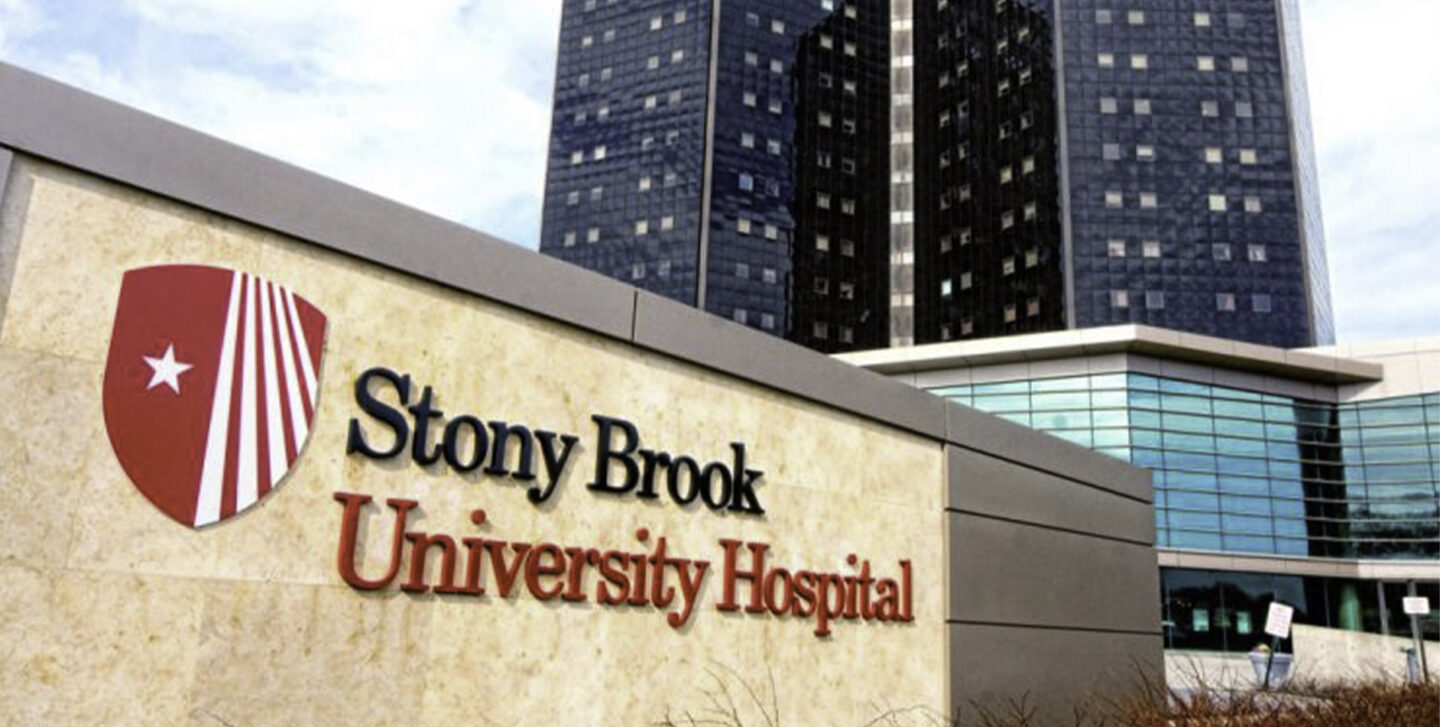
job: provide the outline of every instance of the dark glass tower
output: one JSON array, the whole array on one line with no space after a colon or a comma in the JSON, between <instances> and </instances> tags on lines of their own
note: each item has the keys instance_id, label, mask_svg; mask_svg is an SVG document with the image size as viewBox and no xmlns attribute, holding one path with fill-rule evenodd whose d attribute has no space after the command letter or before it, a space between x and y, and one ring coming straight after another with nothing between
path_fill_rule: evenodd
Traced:
<instances>
[{"instance_id":1,"label":"dark glass tower","mask_svg":"<svg viewBox=\"0 0 1440 727\"><path fill-rule=\"evenodd\" d=\"M679 0L567 0L564 10L541 251L826 352L1135 322L1288 348L1327 343L1334 337L1295 0L1190 0L1164 4L1102 0Z\"/></svg>"},{"instance_id":2,"label":"dark glass tower","mask_svg":"<svg viewBox=\"0 0 1440 727\"><path fill-rule=\"evenodd\" d=\"M742 323L827 351L887 346L888 102L889 22L887 2L701 1L567 0L563 15L541 251Z\"/></svg>"}]
</instances>

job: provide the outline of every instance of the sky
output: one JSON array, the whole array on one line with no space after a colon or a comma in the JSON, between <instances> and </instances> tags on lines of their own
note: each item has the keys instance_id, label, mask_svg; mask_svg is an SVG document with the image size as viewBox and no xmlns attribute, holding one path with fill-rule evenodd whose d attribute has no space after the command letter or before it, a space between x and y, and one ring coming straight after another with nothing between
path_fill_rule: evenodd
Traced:
<instances>
[{"instance_id":1,"label":"sky","mask_svg":"<svg viewBox=\"0 0 1440 727\"><path fill-rule=\"evenodd\" d=\"M0 0L0 59L531 248L537 245L561 0L114 0ZM1431 67L1440 3L1435 0L1300 0L1336 317L1340 342L1440 335L1440 109L1440 76Z\"/></svg>"}]
</instances>

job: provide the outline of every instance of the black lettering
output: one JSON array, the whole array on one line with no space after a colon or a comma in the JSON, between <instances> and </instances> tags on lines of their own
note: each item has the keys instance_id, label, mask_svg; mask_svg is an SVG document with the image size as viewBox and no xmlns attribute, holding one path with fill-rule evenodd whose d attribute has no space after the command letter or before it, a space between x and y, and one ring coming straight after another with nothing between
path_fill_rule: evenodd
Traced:
<instances>
[{"instance_id":1,"label":"black lettering","mask_svg":"<svg viewBox=\"0 0 1440 727\"><path fill-rule=\"evenodd\" d=\"M402 377L390 370L377 367L363 372L356 380L354 392L356 402L362 411L388 426L394 436L394 443L390 448L382 450L374 449L366 439L357 419L352 419L349 425L346 454L360 453L373 459L388 459L399 455L405 446L410 430L403 414L398 410L380 401L369 391L372 378L387 383L396 390L401 406L408 404L410 389L410 379L408 375Z\"/></svg>"}]
</instances>

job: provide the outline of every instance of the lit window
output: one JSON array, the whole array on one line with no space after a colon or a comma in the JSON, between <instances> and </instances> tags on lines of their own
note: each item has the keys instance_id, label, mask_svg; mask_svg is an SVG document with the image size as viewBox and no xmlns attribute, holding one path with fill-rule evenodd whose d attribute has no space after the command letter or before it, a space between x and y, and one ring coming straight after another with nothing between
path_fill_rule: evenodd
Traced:
<instances>
[{"instance_id":1,"label":"lit window","mask_svg":"<svg viewBox=\"0 0 1440 727\"><path fill-rule=\"evenodd\" d=\"M747 235L751 233L752 227L752 223L750 219L742 217L737 219L736 226L737 232L742 235Z\"/></svg>"},{"instance_id":2,"label":"lit window","mask_svg":"<svg viewBox=\"0 0 1440 727\"><path fill-rule=\"evenodd\" d=\"M755 148L755 137L753 133L745 132L741 134L741 146L744 148Z\"/></svg>"},{"instance_id":3,"label":"lit window","mask_svg":"<svg viewBox=\"0 0 1440 727\"><path fill-rule=\"evenodd\" d=\"M1097 9L1095 12L1096 24L1111 24L1113 21L1113 11L1109 9Z\"/></svg>"},{"instance_id":4,"label":"lit window","mask_svg":"<svg viewBox=\"0 0 1440 727\"><path fill-rule=\"evenodd\" d=\"M1156 240L1148 240L1142 242L1142 258L1157 259L1162 257L1162 246L1160 242Z\"/></svg>"},{"instance_id":5,"label":"lit window","mask_svg":"<svg viewBox=\"0 0 1440 727\"><path fill-rule=\"evenodd\" d=\"M580 191L572 191L567 193L566 202L568 206L575 206L579 204L580 198Z\"/></svg>"},{"instance_id":6,"label":"lit window","mask_svg":"<svg viewBox=\"0 0 1440 727\"><path fill-rule=\"evenodd\" d=\"M823 234L817 234L815 238L815 246L818 251L830 251L830 236Z\"/></svg>"},{"instance_id":7,"label":"lit window","mask_svg":"<svg viewBox=\"0 0 1440 727\"><path fill-rule=\"evenodd\" d=\"M593 35L586 35L582 37L581 44L582 48L587 48L593 45Z\"/></svg>"},{"instance_id":8,"label":"lit window","mask_svg":"<svg viewBox=\"0 0 1440 727\"><path fill-rule=\"evenodd\" d=\"M829 332L827 323L823 322L814 322L812 329L813 337L819 340L824 340L828 339Z\"/></svg>"},{"instance_id":9,"label":"lit window","mask_svg":"<svg viewBox=\"0 0 1440 727\"><path fill-rule=\"evenodd\" d=\"M1102 97L1100 100L1100 110L1102 114L1114 114L1118 112L1118 100L1112 97Z\"/></svg>"},{"instance_id":10,"label":"lit window","mask_svg":"<svg viewBox=\"0 0 1440 727\"><path fill-rule=\"evenodd\" d=\"M1147 291L1145 294L1145 300L1146 308L1152 310L1159 310L1165 308L1165 293L1162 291Z\"/></svg>"},{"instance_id":11,"label":"lit window","mask_svg":"<svg viewBox=\"0 0 1440 727\"><path fill-rule=\"evenodd\" d=\"M1024 157L1022 160L1022 173L1025 174L1033 173L1035 170L1035 160L1033 156L1031 157Z\"/></svg>"},{"instance_id":12,"label":"lit window","mask_svg":"<svg viewBox=\"0 0 1440 727\"><path fill-rule=\"evenodd\" d=\"M1124 309L1129 307L1129 296L1127 290L1111 290L1109 295L1111 308Z\"/></svg>"},{"instance_id":13,"label":"lit window","mask_svg":"<svg viewBox=\"0 0 1440 727\"><path fill-rule=\"evenodd\" d=\"M784 34L786 27L784 21L777 19L773 19L771 25L771 31L776 34Z\"/></svg>"},{"instance_id":14,"label":"lit window","mask_svg":"<svg viewBox=\"0 0 1440 727\"><path fill-rule=\"evenodd\" d=\"M1134 113L1137 115L1150 115L1152 111L1151 101L1146 98L1138 98L1134 100Z\"/></svg>"},{"instance_id":15,"label":"lit window","mask_svg":"<svg viewBox=\"0 0 1440 727\"><path fill-rule=\"evenodd\" d=\"M850 80L843 80L842 85L843 90L846 94L855 95L858 91L858 85L856 81Z\"/></svg>"},{"instance_id":16,"label":"lit window","mask_svg":"<svg viewBox=\"0 0 1440 727\"><path fill-rule=\"evenodd\" d=\"M778 276L777 271L773 268L764 268L762 271L762 281L768 284L774 284L778 282Z\"/></svg>"},{"instance_id":17,"label":"lit window","mask_svg":"<svg viewBox=\"0 0 1440 727\"><path fill-rule=\"evenodd\" d=\"M1112 53L1100 53L1097 57L1097 63L1100 68L1113 68L1115 63L1114 54Z\"/></svg>"},{"instance_id":18,"label":"lit window","mask_svg":"<svg viewBox=\"0 0 1440 727\"><path fill-rule=\"evenodd\" d=\"M1014 257L1007 257L1002 260L1002 274L1006 276L1013 275L1016 271L1016 265Z\"/></svg>"},{"instance_id":19,"label":"lit window","mask_svg":"<svg viewBox=\"0 0 1440 727\"><path fill-rule=\"evenodd\" d=\"M643 106L646 109L653 109L657 107L658 104L657 95L649 95L644 99Z\"/></svg>"},{"instance_id":20,"label":"lit window","mask_svg":"<svg viewBox=\"0 0 1440 727\"><path fill-rule=\"evenodd\" d=\"M1158 206L1158 198L1156 193L1152 192L1142 192L1139 196L1139 206L1143 209L1156 209Z\"/></svg>"},{"instance_id":21,"label":"lit window","mask_svg":"<svg viewBox=\"0 0 1440 727\"><path fill-rule=\"evenodd\" d=\"M832 158L829 152L825 151L817 151L817 166L821 168L831 168L832 164Z\"/></svg>"},{"instance_id":22,"label":"lit window","mask_svg":"<svg viewBox=\"0 0 1440 727\"><path fill-rule=\"evenodd\" d=\"M563 236L563 245L566 247L571 247L575 245L577 240L577 234L573 231L566 231Z\"/></svg>"},{"instance_id":23,"label":"lit window","mask_svg":"<svg viewBox=\"0 0 1440 727\"><path fill-rule=\"evenodd\" d=\"M779 74L784 74L784 63L778 59L772 59L770 62L770 69L772 73Z\"/></svg>"},{"instance_id":24,"label":"lit window","mask_svg":"<svg viewBox=\"0 0 1440 727\"><path fill-rule=\"evenodd\" d=\"M1215 212L1223 212L1227 210L1227 203L1226 196L1222 194L1212 194L1208 196L1208 202L1209 210Z\"/></svg>"},{"instance_id":25,"label":"lit window","mask_svg":"<svg viewBox=\"0 0 1440 727\"><path fill-rule=\"evenodd\" d=\"M1236 103L1236 116L1239 118L1250 118L1254 115L1252 102L1242 101Z\"/></svg>"},{"instance_id":26,"label":"lit window","mask_svg":"<svg viewBox=\"0 0 1440 727\"><path fill-rule=\"evenodd\" d=\"M855 287L854 283L846 282L841 282L839 286L839 297L843 300L854 300L855 294Z\"/></svg>"},{"instance_id":27,"label":"lit window","mask_svg":"<svg viewBox=\"0 0 1440 727\"><path fill-rule=\"evenodd\" d=\"M612 28L606 30L603 38L605 42L611 42L615 40L616 36L616 30Z\"/></svg>"},{"instance_id":28,"label":"lit window","mask_svg":"<svg viewBox=\"0 0 1440 727\"><path fill-rule=\"evenodd\" d=\"M668 260L662 260L657 262L657 272L660 277L664 278L668 278L670 275L672 267L672 261Z\"/></svg>"},{"instance_id":29,"label":"lit window","mask_svg":"<svg viewBox=\"0 0 1440 727\"><path fill-rule=\"evenodd\" d=\"M1007 210L1000 215L1000 225L1002 230L1010 229L1014 224L1014 216L1013 212Z\"/></svg>"},{"instance_id":30,"label":"lit window","mask_svg":"<svg viewBox=\"0 0 1440 727\"><path fill-rule=\"evenodd\" d=\"M599 228L594 227L587 229L586 238L586 242L591 244L599 242L600 237L600 232Z\"/></svg>"},{"instance_id":31,"label":"lit window","mask_svg":"<svg viewBox=\"0 0 1440 727\"><path fill-rule=\"evenodd\" d=\"M743 97L743 102L746 107L755 107L757 104L757 98L755 92L744 92Z\"/></svg>"},{"instance_id":32,"label":"lit window","mask_svg":"<svg viewBox=\"0 0 1440 727\"><path fill-rule=\"evenodd\" d=\"M591 187L590 194L590 201L599 201L602 199L604 190L603 186Z\"/></svg>"},{"instance_id":33,"label":"lit window","mask_svg":"<svg viewBox=\"0 0 1440 727\"><path fill-rule=\"evenodd\" d=\"M1215 60L1213 56L1206 55L1197 56L1197 70L1204 72L1211 72L1215 70Z\"/></svg>"},{"instance_id":34,"label":"lit window","mask_svg":"<svg viewBox=\"0 0 1440 727\"><path fill-rule=\"evenodd\" d=\"M1267 247L1263 244L1249 244L1247 256L1250 262L1266 262L1268 259Z\"/></svg>"},{"instance_id":35,"label":"lit window","mask_svg":"<svg viewBox=\"0 0 1440 727\"><path fill-rule=\"evenodd\" d=\"M1030 249L1025 252L1025 267L1030 268L1038 266L1039 262L1039 257L1038 250L1034 249Z\"/></svg>"},{"instance_id":36,"label":"lit window","mask_svg":"<svg viewBox=\"0 0 1440 727\"><path fill-rule=\"evenodd\" d=\"M1032 221L1036 219L1038 214L1038 208L1035 202L1026 203L1023 209L1023 216L1026 221Z\"/></svg>"},{"instance_id":37,"label":"lit window","mask_svg":"<svg viewBox=\"0 0 1440 727\"><path fill-rule=\"evenodd\" d=\"M636 236L644 236L648 234L649 230L649 220L640 220L635 223L634 229Z\"/></svg>"},{"instance_id":38,"label":"lit window","mask_svg":"<svg viewBox=\"0 0 1440 727\"><path fill-rule=\"evenodd\" d=\"M1213 164L1220 164L1223 160L1223 153L1221 148L1213 147L1207 147L1204 151L1204 156L1206 163Z\"/></svg>"},{"instance_id":39,"label":"lit window","mask_svg":"<svg viewBox=\"0 0 1440 727\"><path fill-rule=\"evenodd\" d=\"M831 196L827 193L821 192L817 194L816 203L818 208L827 210L831 208Z\"/></svg>"},{"instance_id":40,"label":"lit window","mask_svg":"<svg viewBox=\"0 0 1440 727\"><path fill-rule=\"evenodd\" d=\"M578 125L582 124L586 121L587 117L587 112L584 110L582 110L577 112L574 116L574 123Z\"/></svg>"},{"instance_id":41,"label":"lit window","mask_svg":"<svg viewBox=\"0 0 1440 727\"><path fill-rule=\"evenodd\" d=\"M645 277L646 269L645 263L641 262L632 264L631 275L632 279L642 279Z\"/></svg>"},{"instance_id":42,"label":"lit window","mask_svg":"<svg viewBox=\"0 0 1440 727\"><path fill-rule=\"evenodd\" d=\"M651 18L649 26L650 30L660 30L663 26L663 17L658 15Z\"/></svg>"},{"instance_id":43,"label":"lit window","mask_svg":"<svg viewBox=\"0 0 1440 727\"><path fill-rule=\"evenodd\" d=\"M753 176L747 173L740 173L738 180L738 185L741 190L746 191L754 191L754 180Z\"/></svg>"},{"instance_id":44,"label":"lit window","mask_svg":"<svg viewBox=\"0 0 1440 727\"><path fill-rule=\"evenodd\" d=\"M1245 213L1258 213L1262 211L1262 204L1261 199L1257 196L1246 196L1243 201Z\"/></svg>"},{"instance_id":45,"label":"lit window","mask_svg":"<svg viewBox=\"0 0 1440 727\"><path fill-rule=\"evenodd\" d=\"M1010 183L1013 179L1013 170L1011 166L1001 167L1000 174L1000 184Z\"/></svg>"},{"instance_id":46,"label":"lit window","mask_svg":"<svg viewBox=\"0 0 1440 727\"><path fill-rule=\"evenodd\" d=\"M673 24L681 24L687 21L687 12L685 9L681 9L674 12L673 19Z\"/></svg>"},{"instance_id":47,"label":"lit window","mask_svg":"<svg viewBox=\"0 0 1440 727\"><path fill-rule=\"evenodd\" d=\"M1234 72L1248 72L1248 59L1244 56L1234 56L1231 60L1231 70Z\"/></svg>"},{"instance_id":48,"label":"lit window","mask_svg":"<svg viewBox=\"0 0 1440 727\"><path fill-rule=\"evenodd\" d=\"M678 174L674 172L667 172L664 177L664 187L672 187L678 184Z\"/></svg>"},{"instance_id":49,"label":"lit window","mask_svg":"<svg viewBox=\"0 0 1440 727\"><path fill-rule=\"evenodd\" d=\"M647 136L642 137L641 146L642 151L648 151L654 147L654 136Z\"/></svg>"},{"instance_id":50,"label":"lit window","mask_svg":"<svg viewBox=\"0 0 1440 727\"><path fill-rule=\"evenodd\" d=\"M1124 240L1115 239L1107 241L1107 256L1113 258L1124 258L1127 254L1126 244Z\"/></svg>"},{"instance_id":51,"label":"lit window","mask_svg":"<svg viewBox=\"0 0 1440 727\"><path fill-rule=\"evenodd\" d=\"M582 163L584 159L584 151L576 151L572 152L571 159L571 165L578 165Z\"/></svg>"},{"instance_id":52,"label":"lit window","mask_svg":"<svg viewBox=\"0 0 1440 727\"><path fill-rule=\"evenodd\" d=\"M682 99L682 90L674 90L669 92L668 97L668 103L673 106L679 104Z\"/></svg>"},{"instance_id":53,"label":"lit window","mask_svg":"<svg viewBox=\"0 0 1440 727\"><path fill-rule=\"evenodd\" d=\"M683 49L672 51L671 60L672 65L682 63L686 54Z\"/></svg>"},{"instance_id":54,"label":"lit window","mask_svg":"<svg viewBox=\"0 0 1440 727\"><path fill-rule=\"evenodd\" d=\"M604 120L608 117L610 113L610 109L608 105L602 106L597 110L597 119Z\"/></svg>"},{"instance_id":55,"label":"lit window","mask_svg":"<svg viewBox=\"0 0 1440 727\"><path fill-rule=\"evenodd\" d=\"M647 57L646 68L650 70L658 69L660 65L660 59L658 55Z\"/></svg>"},{"instance_id":56,"label":"lit window","mask_svg":"<svg viewBox=\"0 0 1440 727\"><path fill-rule=\"evenodd\" d=\"M1258 163L1258 157L1256 149L1241 149L1239 155L1240 163L1243 165L1254 165Z\"/></svg>"},{"instance_id":57,"label":"lit window","mask_svg":"<svg viewBox=\"0 0 1440 727\"><path fill-rule=\"evenodd\" d=\"M965 272L961 274L960 283L960 288L963 290L967 290L973 287L973 272Z\"/></svg>"},{"instance_id":58,"label":"lit window","mask_svg":"<svg viewBox=\"0 0 1440 727\"><path fill-rule=\"evenodd\" d=\"M780 155L782 152L782 146L780 141L776 139L767 139L767 152L772 155Z\"/></svg>"},{"instance_id":59,"label":"lit window","mask_svg":"<svg viewBox=\"0 0 1440 727\"><path fill-rule=\"evenodd\" d=\"M1132 54L1130 60L1130 65L1132 69L1139 70L1143 70L1148 69L1148 56L1145 54Z\"/></svg>"},{"instance_id":60,"label":"lit window","mask_svg":"<svg viewBox=\"0 0 1440 727\"><path fill-rule=\"evenodd\" d=\"M833 127L833 117L829 112L819 111L817 119L819 125L823 128L829 128Z\"/></svg>"},{"instance_id":61,"label":"lit window","mask_svg":"<svg viewBox=\"0 0 1440 727\"><path fill-rule=\"evenodd\" d=\"M594 161L603 161L607 156L608 152L607 147L602 145L595 148L593 154Z\"/></svg>"},{"instance_id":62,"label":"lit window","mask_svg":"<svg viewBox=\"0 0 1440 727\"><path fill-rule=\"evenodd\" d=\"M732 313L733 319L737 324L746 325L748 324L748 310L741 308L735 308Z\"/></svg>"},{"instance_id":63,"label":"lit window","mask_svg":"<svg viewBox=\"0 0 1440 727\"><path fill-rule=\"evenodd\" d=\"M844 54L852 57L857 55L858 51L858 47L856 43L848 41L846 41L843 46L843 50Z\"/></svg>"},{"instance_id":64,"label":"lit window","mask_svg":"<svg viewBox=\"0 0 1440 727\"><path fill-rule=\"evenodd\" d=\"M1118 191L1107 191L1105 194L1105 205L1107 208L1116 209L1123 207L1123 194Z\"/></svg>"},{"instance_id":65,"label":"lit window","mask_svg":"<svg viewBox=\"0 0 1440 727\"><path fill-rule=\"evenodd\" d=\"M748 264L743 262L737 262L735 266L735 276L744 279L748 279L750 274L750 269Z\"/></svg>"},{"instance_id":66,"label":"lit window","mask_svg":"<svg viewBox=\"0 0 1440 727\"><path fill-rule=\"evenodd\" d=\"M843 214L852 215L856 214L857 206L855 199L842 199L841 210Z\"/></svg>"},{"instance_id":67,"label":"lit window","mask_svg":"<svg viewBox=\"0 0 1440 727\"><path fill-rule=\"evenodd\" d=\"M1114 161L1119 160L1121 155L1120 146L1118 143L1106 143L1102 145L1102 159L1108 161Z\"/></svg>"},{"instance_id":68,"label":"lit window","mask_svg":"<svg viewBox=\"0 0 1440 727\"><path fill-rule=\"evenodd\" d=\"M1216 307L1217 311L1226 312L1232 312L1236 310L1236 306L1235 295L1231 293L1216 293Z\"/></svg>"},{"instance_id":69,"label":"lit window","mask_svg":"<svg viewBox=\"0 0 1440 727\"><path fill-rule=\"evenodd\" d=\"M1016 321L1017 317L1017 308L1015 304L1005 304L1003 308L1003 318L1006 323L1012 323Z\"/></svg>"},{"instance_id":70,"label":"lit window","mask_svg":"<svg viewBox=\"0 0 1440 727\"><path fill-rule=\"evenodd\" d=\"M1272 305L1271 296L1267 294L1254 294L1252 297L1252 311L1259 313L1268 313L1272 311Z\"/></svg>"},{"instance_id":71,"label":"lit window","mask_svg":"<svg viewBox=\"0 0 1440 727\"><path fill-rule=\"evenodd\" d=\"M945 298L951 297L953 293L953 285L952 280L947 278L941 281L940 290L940 295Z\"/></svg>"},{"instance_id":72,"label":"lit window","mask_svg":"<svg viewBox=\"0 0 1440 727\"><path fill-rule=\"evenodd\" d=\"M761 327L768 330L772 330L775 328L776 320L774 314L768 313L762 313L761 318Z\"/></svg>"},{"instance_id":73,"label":"lit window","mask_svg":"<svg viewBox=\"0 0 1440 727\"><path fill-rule=\"evenodd\" d=\"M1212 245L1212 258L1216 261L1229 261L1232 259L1231 254L1231 245L1224 243L1216 243Z\"/></svg>"},{"instance_id":74,"label":"lit window","mask_svg":"<svg viewBox=\"0 0 1440 727\"><path fill-rule=\"evenodd\" d=\"M669 231L674 229L675 224L675 220L673 216L665 216L661 218L661 231Z\"/></svg>"},{"instance_id":75,"label":"lit window","mask_svg":"<svg viewBox=\"0 0 1440 727\"><path fill-rule=\"evenodd\" d=\"M613 76L613 68L607 67L601 70L599 80L603 82L611 80Z\"/></svg>"},{"instance_id":76,"label":"lit window","mask_svg":"<svg viewBox=\"0 0 1440 727\"><path fill-rule=\"evenodd\" d=\"M1196 12L1194 15L1194 25L1197 27L1210 27L1212 23L1210 13L1206 12Z\"/></svg>"},{"instance_id":77,"label":"lit window","mask_svg":"<svg viewBox=\"0 0 1440 727\"><path fill-rule=\"evenodd\" d=\"M758 66L758 54L752 51L747 51L745 54L745 64L751 66Z\"/></svg>"},{"instance_id":78,"label":"lit window","mask_svg":"<svg viewBox=\"0 0 1440 727\"><path fill-rule=\"evenodd\" d=\"M1145 24L1145 12L1142 10L1130 10L1127 15L1128 24L1133 25L1141 25Z\"/></svg>"},{"instance_id":79,"label":"lit window","mask_svg":"<svg viewBox=\"0 0 1440 727\"><path fill-rule=\"evenodd\" d=\"M1034 317L1040 315L1041 311L1041 302L1039 298L1031 298L1027 300L1027 317Z\"/></svg>"},{"instance_id":80,"label":"lit window","mask_svg":"<svg viewBox=\"0 0 1440 727\"><path fill-rule=\"evenodd\" d=\"M1153 162L1156 157L1155 147L1150 145L1137 145L1136 150L1136 157L1138 161L1145 162Z\"/></svg>"},{"instance_id":81,"label":"lit window","mask_svg":"<svg viewBox=\"0 0 1440 727\"><path fill-rule=\"evenodd\" d=\"M1207 117L1219 117L1219 106L1218 101L1208 100L1201 102L1201 108L1202 116Z\"/></svg>"},{"instance_id":82,"label":"lit window","mask_svg":"<svg viewBox=\"0 0 1440 727\"><path fill-rule=\"evenodd\" d=\"M780 99L774 98L770 98L768 105L768 109L771 113L780 114L783 112L783 103Z\"/></svg>"},{"instance_id":83,"label":"lit window","mask_svg":"<svg viewBox=\"0 0 1440 727\"><path fill-rule=\"evenodd\" d=\"M774 241L779 239L779 230L778 226L771 224L765 224L763 230L763 236L768 240Z\"/></svg>"}]
</instances>

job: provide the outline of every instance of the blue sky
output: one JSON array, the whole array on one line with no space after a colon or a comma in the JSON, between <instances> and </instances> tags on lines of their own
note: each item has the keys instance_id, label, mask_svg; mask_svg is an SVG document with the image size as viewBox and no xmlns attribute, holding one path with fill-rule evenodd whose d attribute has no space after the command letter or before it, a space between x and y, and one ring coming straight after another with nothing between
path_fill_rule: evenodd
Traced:
<instances>
[{"instance_id":1,"label":"blue sky","mask_svg":"<svg viewBox=\"0 0 1440 727\"><path fill-rule=\"evenodd\" d=\"M0 0L0 59L81 87L532 248L537 242L560 0L191 0ZM1336 312L1341 341L1440 334L1440 203L1440 74L1429 72L1434 29L1440 27L1438 0L1301 0Z\"/></svg>"}]
</instances>

